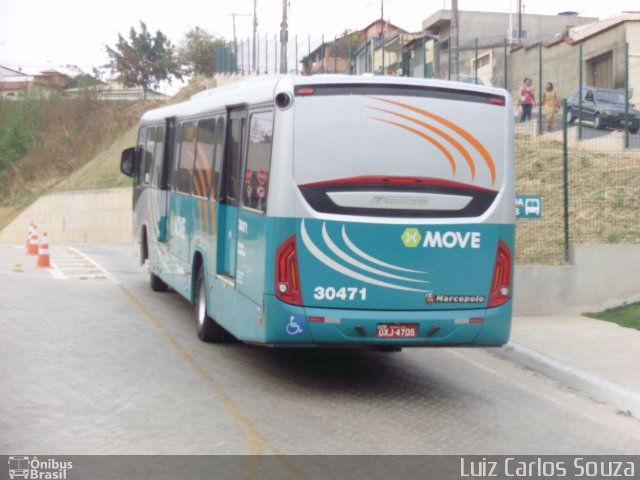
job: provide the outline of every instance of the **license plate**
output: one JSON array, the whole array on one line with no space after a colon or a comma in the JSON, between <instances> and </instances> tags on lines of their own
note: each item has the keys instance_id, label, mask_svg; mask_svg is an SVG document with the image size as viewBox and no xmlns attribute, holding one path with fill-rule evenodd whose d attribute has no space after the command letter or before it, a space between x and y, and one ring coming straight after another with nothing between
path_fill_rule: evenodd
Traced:
<instances>
[{"instance_id":1,"label":"license plate","mask_svg":"<svg viewBox=\"0 0 640 480\"><path fill-rule=\"evenodd\" d=\"M377 324L376 336L379 338L413 338L417 337L417 324Z\"/></svg>"}]
</instances>

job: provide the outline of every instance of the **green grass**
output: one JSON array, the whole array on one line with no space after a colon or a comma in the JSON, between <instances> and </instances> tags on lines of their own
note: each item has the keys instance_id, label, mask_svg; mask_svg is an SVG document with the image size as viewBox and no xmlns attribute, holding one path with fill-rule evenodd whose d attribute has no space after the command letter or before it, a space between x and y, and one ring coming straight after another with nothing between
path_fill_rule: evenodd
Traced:
<instances>
[{"instance_id":1,"label":"green grass","mask_svg":"<svg viewBox=\"0 0 640 480\"><path fill-rule=\"evenodd\" d=\"M634 328L640 331L640 302L631 304L606 310L598 313L586 313L585 316L616 323L623 327Z\"/></svg>"}]
</instances>

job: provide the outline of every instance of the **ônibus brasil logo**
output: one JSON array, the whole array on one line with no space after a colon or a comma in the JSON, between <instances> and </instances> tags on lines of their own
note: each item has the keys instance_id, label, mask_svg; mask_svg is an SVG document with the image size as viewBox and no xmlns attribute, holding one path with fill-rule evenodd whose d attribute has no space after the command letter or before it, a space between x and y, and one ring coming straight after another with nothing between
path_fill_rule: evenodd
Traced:
<instances>
[{"instance_id":1,"label":"\u00f4nibus brasil logo","mask_svg":"<svg viewBox=\"0 0 640 480\"><path fill-rule=\"evenodd\" d=\"M73 462L69 461L61 461L51 458L45 460L41 460L36 456L32 457L26 456L9 456L8 460L9 476L10 479L20 478L38 480L67 480L67 470L73 469Z\"/></svg>"},{"instance_id":2,"label":"\u00f4nibus brasil logo","mask_svg":"<svg viewBox=\"0 0 640 480\"><path fill-rule=\"evenodd\" d=\"M406 248L415 248L419 246L426 248L459 248L463 249L467 248L480 249L481 237L480 232L440 231L424 231L424 237L416 227L407 227L401 235L401 240Z\"/></svg>"}]
</instances>

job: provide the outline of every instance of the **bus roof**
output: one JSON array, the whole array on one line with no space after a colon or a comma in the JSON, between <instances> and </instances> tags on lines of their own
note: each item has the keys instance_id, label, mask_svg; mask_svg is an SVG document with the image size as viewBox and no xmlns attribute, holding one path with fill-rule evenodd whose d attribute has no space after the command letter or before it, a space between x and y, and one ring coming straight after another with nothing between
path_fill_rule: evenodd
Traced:
<instances>
[{"instance_id":1,"label":"bus roof","mask_svg":"<svg viewBox=\"0 0 640 480\"><path fill-rule=\"evenodd\" d=\"M501 89L451 81L405 77L362 75L358 76L349 75L323 74L310 76L292 75L266 75L249 78L227 86L206 90L193 95L189 100L175 104L148 111L142 117L142 123L156 123L172 116L186 117L195 116L226 107L246 104L250 105L273 101L276 94L282 92L289 92L292 96L295 85L303 85L307 86L339 84L348 85L410 85L490 93L496 95L504 95L505 91Z\"/></svg>"}]
</instances>

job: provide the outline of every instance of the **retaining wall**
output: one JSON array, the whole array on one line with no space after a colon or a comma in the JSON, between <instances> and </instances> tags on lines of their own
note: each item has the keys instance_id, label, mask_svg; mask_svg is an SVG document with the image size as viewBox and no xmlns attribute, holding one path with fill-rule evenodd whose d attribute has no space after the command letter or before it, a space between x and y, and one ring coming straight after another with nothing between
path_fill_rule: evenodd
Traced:
<instances>
[{"instance_id":1,"label":"retaining wall","mask_svg":"<svg viewBox=\"0 0 640 480\"><path fill-rule=\"evenodd\" d=\"M39 199L20 215L0 233L0 241L9 242L22 242L26 240L30 223L36 223L39 234L47 232L51 242L67 242L128 243L132 242L132 188L110 189L60 193L44 196Z\"/></svg>"}]
</instances>

